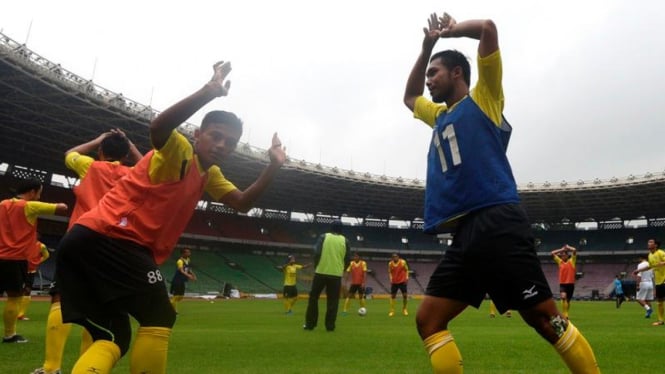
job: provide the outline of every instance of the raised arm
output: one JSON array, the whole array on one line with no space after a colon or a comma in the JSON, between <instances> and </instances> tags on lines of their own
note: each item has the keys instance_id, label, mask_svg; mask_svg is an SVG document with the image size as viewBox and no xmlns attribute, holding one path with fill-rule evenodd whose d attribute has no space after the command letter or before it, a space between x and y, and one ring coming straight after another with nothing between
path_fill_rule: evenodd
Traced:
<instances>
[{"instance_id":1,"label":"raised arm","mask_svg":"<svg viewBox=\"0 0 665 374\"><path fill-rule=\"evenodd\" d=\"M75 152L82 154L88 154L98 149L102 141L113 132L109 131L101 134L94 139L84 143L80 144L69 149L65 153L65 155Z\"/></svg>"},{"instance_id":2,"label":"raised arm","mask_svg":"<svg viewBox=\"0 0 665 374\"><path fill-rule=\"evenodd\" d=\"M572 253L572 255L576 255L577 249L574 247L570 246L566 244L564 248L567 250L571 251Z\"/></svg>"},{"instance_id":3,"label":"raised arm","mask_svg":"<svg viewBox=\"0 0 665 374\"><path fill-rule=\"evenodd\" d=\"M226 96L230 88L230 81L224 81L231 70L230 62L219 61L213 67L214 73L212 79L199 90L182 100L168 108L153 120L150 125L150 134L153 147L160 150L165 144L174 129L178 127L202 107L217 97Z\"/></svg>"},{"instance_id":4,"label":"raised arm","mask_svg":"<svg viewBox=\"0 0 665 374\"><path fill-rule=\"evenodd\" d=\"M468 20L457 23L448 13L444 13L443 17L440 18L440 34L441 38L466 37L479 40L478 52L480 57L485 57L498 50L498 35L496 27L493 21L488 19L482 20Z\"/></svg>"},{"instance_id":5,"label":"raised arm","mask_svg":"<svg viewBox=\"0 0 665 374\"><path fill-rule=\"evenodd\" d=\"M224 195L219 201L241 212L246 212L253 207L255 203L268 187L274 178L277 172L282 166L286 159L285 147L283 147L277 133L273 133L272 142L269 152L270 164L266 167L255 181L248 188L243 191L239 190L234 190Z\"/></svg>"},{"instance_id":6,"label":"raised arm","mask_svg":"<svg viewBox=\"0 0 665 374\"><path fill-rule=\"evenodd\" d=\"M552 251L551 250L551 255L554 256L556 256L561 253L567 250L566 247L566 245L565 245L560 248Z\"/></svg>"},{"instance_id":7,"label":"raised arm","mask_svg":"<svg viewBox=\"0 0 665 374\"><path fill-rule=\"evenodd\" d=\"M421 51L409 75L403 99L406 106L412 111L414 110L415 102L418 97L423 95L425 83L426 71L433 48L437 41L441 37L440 22L436 13L432 13L428 20L428 27L423 27L424 36Z\"/></svg>"},{"instance_id":8,"label":"raised arm","mask_svg":"<svg viewBox=\"0 0 665 374\"><path fill-rule=\"evenodd\" d=\"M143 156L143 155L137 148L131 140L126 135L121 129L117 128L111 130L111 133L115 133L119 134L126 139L129 145L129 151L126 157L127 161L134 163L138 162Z\"/></svg>"}]
</instances>

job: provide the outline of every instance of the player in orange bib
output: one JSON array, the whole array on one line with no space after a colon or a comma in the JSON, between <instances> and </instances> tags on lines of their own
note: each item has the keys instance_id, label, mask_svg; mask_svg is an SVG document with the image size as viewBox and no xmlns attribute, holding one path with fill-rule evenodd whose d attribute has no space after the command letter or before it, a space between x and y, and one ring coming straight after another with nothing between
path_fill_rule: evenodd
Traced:
<instances>
[{"instance_id":1,"label":"player in orange bib","mask_svg":"<svg viewBox=\"0 0 665 374\"><path fill-rule=\"evenodd\" d=\"M213 78L200 89L164 111L151 122L149 130L153 148L89 211L83 214L61 242L57 259L56 278L60 288L63 320L83 325L92 335L94 343L79 359L73 369L74 374L94 372L101 374L109 373L117 362L128 350L132 335L129 317L136 319L139 325L130 360L130 372L156 374L165 373L169 338L176 317L159 266L169 257L204 193L232 208L246 213L266 189L286 159L285 151L275 133L268 153L270 162L254 183L244 190L239 189L224 177L218 165L235 150L242 134L242 122L234 113L217 110L205 114L199 130L195 131L193 144L175 129L213 99L227 95L231 83L225 80L230 70L230 63L215 63Z\"/></svg>"}]
</instances>

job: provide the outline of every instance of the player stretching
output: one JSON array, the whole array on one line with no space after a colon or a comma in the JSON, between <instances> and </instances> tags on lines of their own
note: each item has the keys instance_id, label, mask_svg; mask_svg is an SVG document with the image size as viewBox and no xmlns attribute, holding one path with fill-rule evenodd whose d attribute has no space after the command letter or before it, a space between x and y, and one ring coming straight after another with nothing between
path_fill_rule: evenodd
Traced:
<instances>
[{"instance_id":1,"label":"player stretching","mask_svg":"<svg viewBox=\"0 0 665 374\"><path fill-rule=\"evenodd\" d=\"M85 327L93 337L94 343L78 360L72 372L76 374L92 372L106 374L128 350L132 334L129 316L135 317L139 325L130 360L131 373L165 373L169 338L176 314L170 303L163 277L158 266L168 258L189 221L200 198L205 191L215 200L240 211L248 211L269 185L286 158L285 152L276 133L269 151L270 162L255 182L242 192L223 176L218 164L234 151L242 134L242 123L234 113L213 110L205 115L200 128L195 132L193 145L175 129L205 105L217 97L227 95L230 83L224 80L231 69L229 63L217 63L211 80L200 89L161 113L150 123L150 136L154 149L145 155L100 201L97 206L83 215L61 241L57 259L56 278L61 290L62 313L64 322L74 322Z\"/></svg>"},{"instance_id":2,"label":"player stretching","mask_svg":"<svg viewBox=\"0 0 665 374\"><path fill-rule=\"evenodd\" d=\"M599 373L592 349L578 330L559 313L537 257L528 219L520 204L516 186L506 154L511 128L503 118L502 64L495 24L490 20L471 20L458 23L446 13L440 19L435 13L429 17L429 27L425 28L421 52L409 76L403 101L414 114L433 129L432 140L429 148L425 205L425 233L435 234L451 229L455 232L453 242L431 277L416 317L418 331L423 341L435 373L461 373L463 369L461 355L448 328L448 323L470 305L477 308L487 292L495 303L500 313L516 308L527 323L552 344L573 373ZM478 83L474 90L470 91L470 66L465 56L454 50L446 50L430 56L438 39L452 37L466 37L478 40ZM433 102L422 96L425 83L430 92Z\"/></svg>"}]
</instances>

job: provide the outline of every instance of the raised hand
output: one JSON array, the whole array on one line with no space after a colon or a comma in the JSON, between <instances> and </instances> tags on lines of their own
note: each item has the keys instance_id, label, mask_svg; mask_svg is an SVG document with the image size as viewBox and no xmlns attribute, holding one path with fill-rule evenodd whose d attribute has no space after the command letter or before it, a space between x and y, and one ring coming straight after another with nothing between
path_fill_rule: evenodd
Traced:
<instances>
[{"instance_id":1,"label":"raised hand","mask_svg":"<svg viewBox=\"0 0 665 374\"><path fill-rule=\"evenodd\" d=\"M217 96L224 96L228 95L231 83L229 80L225 81L226 78L231 71L232 70L230 61L219 61L213 65L214 74L211 79L210 83L215 89Z\"/></svg>"},{"instance_id":2,"label":"raised hand","mask_svg":"<svg viewBox=\"0 0 665 374\"><path fill-rule=\"evenodd\" d=\"M423 44L423 48L430 49L434 46L438 39L441 37L440 20L436 13L431 13L428 19L428 27L423 27L424 37Z\"/></svg>"},{"instance_id":3,"label":"raised hand","mask_svg":"<svg viewBox=\"0 0 665 374\"><path fill-rule=\"evenodd\" d=\"M279 166L283 165L286 160L286 147L283 147L277 133L274 133L272 140L272 144L268 152L271 163Z\"/></svg>"},{"instance_id":4,"label":"raised hand","mask_svg":"<svg viewBox=\"0 0 665 374\"><path fill-rule=\"evenodd\" d=\"M444 12L443 16L438 19L440 35L441 38L453 37L453 28L457 23L455 19L451 16L448 13Z\"/></svg>"}]
</instances>

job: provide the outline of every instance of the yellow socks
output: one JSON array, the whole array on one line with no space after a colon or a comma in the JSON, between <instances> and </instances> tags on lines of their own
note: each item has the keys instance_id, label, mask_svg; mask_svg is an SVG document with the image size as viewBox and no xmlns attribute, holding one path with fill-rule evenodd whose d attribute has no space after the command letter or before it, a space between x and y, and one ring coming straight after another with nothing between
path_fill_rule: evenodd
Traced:
<instances>
[{"instance_id":1,"label":"yellow socks","mask_svg":"<svg viewBox=\"0 0 665 374\"><path fill-rule=\"evenodd\" d=\"M177 312L177 304L185 297L183 296L178 295L176 296L172 296L170 300L170 302L174 310Z\"/></svg>"},{"instance_id":2,"label":"yellow socks","mask_svg":"<svg viewBox=\"0 0 665 374\"><path fill-rule=\"evenodd\" d=\"M23 296L21 299L21 304L20 302L17 318L20 319L25 316L26 312L31 300L31 296Z\"/></svg>"},{"instance_id":3,"label":"yellow socks","mask_svg":"<svg viewBox=\"0 0 665 374\"><path fill-rule=\"evenodd\" d=\"M101 374L109 374L114 365L121 358L121 352L119 347L113 342L106 340L96 340L90 347L78 360L72 370L72 374L88 374L92 373Z\"/></svg>"},{"instance_id":4,"label":"yellow socks","mask_svg":"<svg viewBox=\"0 0 665 374\"><path fill-rule=\"evenodd\" d=\"M65 344L71 329L71 324L63 324L60 303L52 303L47 320L45 344L45 360L43 367L46 372L53 371L61 368L61 366Z\"/></svg>"},{"instance_id":5,"label":"yellow socks","mask_svg":"<svg viewBox=\"0 0 665 374\"><path fill-rule=\"evenodd\" d=\"M154 374L161 374L166 372L167 355L169 338L172 329L161 327L139 327L131 354L130 365L130 373L135 374L147 373Z\"/></svg>"},{"instance_id":6,"label":"yellow socks","mask_svg":"<svg viewBox=\"0 0 665 374\"><path fill-rule=\"evenodd\" d=\"M16 329L17 319L19 308L21 302L22 296L16 297L8 297L5 305L3 314L4 326L4 337L10 337L16 334Z\"/></svg>"},{"instance_id":7,"label":"yellow socks","mask_svg":"<svg viewBox=\"0 0 665 374\"><path fill-rule=\"evenodd\" d=\"M350 300L351 299L347 297L345 300L344 306L343 308L343 312L347 312L348 311L348 307Z\"/></svg>"},{"instance_id":8,"label":"yellow socks","mask_svg":"<svg viewBox=\"0 0 665 374\"><path fill-rule=\"evenodd\" d=\"M361 307L365 307L366 305L365 299L361 297L360 300L360 305Z\"/></svg>"},{"instance_id":9,"label":"yellow socks","mask_svg":"<svg viewBox=\"0 0 665 374\"><path fill-rule=\"evenodd\" d=\"M425 348L429 354L432 367L434 374L459 374L463 373L462 357L456 345L452 336L447 329L436 333L426 338L424 341Z\"/></svg>"},{"instance_id":10,"label":"yellow socks","mask_svg":"<svg viewBox=\"0 0 665 374\"><path fill-rule=\"evenodd\" d=\"M568 327L558 341L553 345L566 364L571 372L575 374L591 374L600 373L593 351L587 341L579 331L569 322Z\"/></svg>"},{"instance_id":11,"label":"yellow socks","mask_svg":"<svg viewBox=\"0 0 665 374\"><path fill-rule=\"evenodd\" d=\"M664 321L664 303L662 302L658 302L657 305L658 322L659 321Z\"/></svg>"},{"instance_id":12,"label":"yellow socks","mask_svg":"<svg viewBox=\"0 0 665 374\"><path fill-rule=\"evenodd\" d=\"M569 304L568 300L565 299L561 299L562 311L562 315L566 318L568 318L569 314Z\"/></svg>"},{"instance_id":13,"label":"yellow socks","mask_svg":"<svg viewBox=\"0 0 665 374\"><path fill-rule=\"evenodd\" d=\"M391 317L394 313L395 299L391 298L390 301L390 311L389 315L391 315Z\"/></svg>"}]
</instances>

